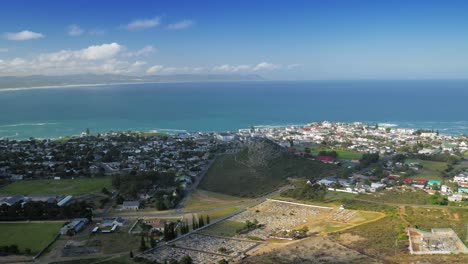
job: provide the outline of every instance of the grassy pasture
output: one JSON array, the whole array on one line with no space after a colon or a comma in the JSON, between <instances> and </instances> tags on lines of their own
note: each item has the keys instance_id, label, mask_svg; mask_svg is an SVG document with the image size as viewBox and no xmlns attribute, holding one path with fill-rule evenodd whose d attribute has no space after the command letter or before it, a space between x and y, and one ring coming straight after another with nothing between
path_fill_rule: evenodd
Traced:
<instances>
[{"instance_id":1,"label":"grassy pasture","mask_svg":"<svg viewBox=\"0 0 468 264\"><path fill-rule=\"evenodd\" d=\"M63 226L63 222L51 222L47 223L4 223L0 224L0 246L3 246L15 244L18 246L21 253L25 253L25 249L30 249L32 253L36 253L43 249L59 232L60 228Z\"/></svg>"},{"instance_id":2,"label":"grassy pasture","mask_svg":"<svg viewBox=\"0 0 468 264\"><path fill-rule=\"evenodd\" d=\"M55 180L51 179L41 180L30 180L18 181L1 188L0 189L0 193L13 194L21 194L25 195L32 194L46 194L69 195L74 195L90 193L100 193L103 187L111 188L111 178L85 178L81 179L67 179Z\"/></svg>"}]
</instances>

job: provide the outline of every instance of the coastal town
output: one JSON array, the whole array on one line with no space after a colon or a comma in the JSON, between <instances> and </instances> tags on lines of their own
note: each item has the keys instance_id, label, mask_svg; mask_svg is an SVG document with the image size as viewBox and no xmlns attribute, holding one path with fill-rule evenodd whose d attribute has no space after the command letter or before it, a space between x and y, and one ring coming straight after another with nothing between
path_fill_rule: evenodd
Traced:
<instances>
[{"instance_id":1,"label":"coastal town","mask_svg":"<svg viewBox=\"0 0 468 264\"><path fill-rule=\"evenodd\" d=\"M422 255L467 253L465 234L459 219L464 219L468 193L468 138L463 135L449 135L426 129L408 129L392 127L388 124L340 123L323 121L300 126L253 127L232 132L200 132L173 134L126 132L91 134L89 130L79 135L57 139L0 140L0 221L60 221L50 240L34 248L24 246L14 233L9 234L15 243L1 245L1 253L8 258L24 260L31 258L38 263L53 263L58 259L65 261L83 257L94 259L106 256L125 258L125 262L160 263L244 263L272 253L270 247L279 241L294 243L311 240L314 234L331 236L344 245L349 242L340 240L347 231L387 219L394 207L413 213L407 216L409 226L399 223L398 244L402 244L401 254ZM428 210L450 210L445 208L460 208L448 215L457 225L441 222L434 225L410 222L421 206L427 206ZM230 173L237 170L235 177L246 174L265 179L263 189L255 185L255 178L247 178L247 185L229 185ZM280 171L280 182L263 172L271 168ZM284 167L274 167L282 160L288 160ZM454 238L447 240L442 235L443 231ZM306 172L301 172L303 166L312 166ZM427 237L427 242L419 242L420 237ZM259 192L243 192L250 188Z\"/></svg>"}]
</instances>

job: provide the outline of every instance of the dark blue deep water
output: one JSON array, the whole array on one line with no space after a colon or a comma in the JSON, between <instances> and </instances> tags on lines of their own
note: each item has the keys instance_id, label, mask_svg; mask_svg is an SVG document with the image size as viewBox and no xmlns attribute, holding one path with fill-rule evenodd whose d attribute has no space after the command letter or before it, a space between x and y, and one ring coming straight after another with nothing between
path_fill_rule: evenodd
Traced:
<instances>
[{"instance_id":1,"label":"dark blue deep water","mask_svg":"<svg viewBox=\"0 0 468 264\"><path fill-rule=\"evenodd\" d=\"M87 128L93 133L109 131L122 131L131 130L144 131L157 130L163 132L169 130L206 131L236 130L254 125L270 125L303 124L310 122L327 120L348 122L359 121L370 123L387 123L409 128L431 128L452 134L468 133L468 81L262 81L260 82L224 82L116 85L51 89L38 89L7 91L0 91L0 137L22 138L33 137L45 138L79 134Z\"/></svg>"}]
</instances>

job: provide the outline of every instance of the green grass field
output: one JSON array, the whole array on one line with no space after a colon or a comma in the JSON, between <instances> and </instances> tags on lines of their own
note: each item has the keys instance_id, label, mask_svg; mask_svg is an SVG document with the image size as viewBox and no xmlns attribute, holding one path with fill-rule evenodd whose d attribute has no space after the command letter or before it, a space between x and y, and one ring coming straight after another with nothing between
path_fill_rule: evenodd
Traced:
<instances>
[{"instance_id":1,"label":"green grass field","mask_svg":"<svg viewBox=\"0 0 468 264\"><path fill-rule=\"evenodd\" d=\"M236 231L244 227L245 223L230 220L226 220L216 224L212 226L207 229L203 230L203 233L211 235L214 235L228 237L232 237L238 233Z\"/></svg>"},{"instance_id":2,"label":"green grass field","mask_svg":"<svg viewBox=\"0 0 468 264\"><path fill-rule=\"evenodd\" d=\"M417 171L417 175L411 177L414 178L421 178L429 180L442 180L441 173L441 172L447 168L447 163L443 162L430 161L415 159L417 160L408 160L407 163L414 162L418 163L423 166L422 168Z\"/></svg>"},{"instance_id":3,"label":"green grass field","mask_svg":"<svg viewBox=\"0 0 468 264\"><path fill-rule=\"evenodd\" d=\"M405 190L398 189L394 190L385 190L371 194L359 194L356 198L373 202L391 203L400 204L414 204L427 205L431 204L430 201L430 197L427 193L422 190Z\"/></svg>"},{"instance_id":4,"label":"green grass field","mask_svg":"<svg viewBox=\"0 0 468 264\"><path fill-rule=\"evenodd\" d=\"M30 194L47 194L70 195L74 195L88 193L100 193L103 187L111 188L111 178L88 178L84 179L76 179L54 180L50 179L44 180L34 180L18 181L1 188L0 189L0 193L13 194L21 194L25 195Z\"/></svg>"},{"instance_id":5,"label":"green grass field","mask_svg":"<svg viewBox=\"0 0 468 264\"><path fill-rule=\"evenodd\" d=\"M59 232L60 228L64 225L60 222L54 222L52 223L8 223L0 224L0 246L15 244L19 247L21 253L25 253L25 249L29 248L32 253L36 253L43 249Z\"/></svg>"},{"instance_id":6,"label":"green grass field","mask_svg":"<svg viewBox=\"0 0 468 264\"><path fill-rule=\"evenodd\" d=\"M197 190L192 193L184 208L186 210L193 210L191 211L209 209L221 207L238 204L244 202L250 201L250 199L236 197L207 191L201 190Z\"/></svg>"},{"instance_id":7,"label":"green grass field","mask_svg":"<svg viewBox=\"0 0 468 264\"><path fill-rule=\"evenodd\" d=\"M362 157L362 153L352 151L344 149L332 149L335 151L337 152L338 156L339 159L350 160L354 159L355 158L360 158ZM312 149L311 150L311 153L315 155L316 155L321 151L332 151L332 150L321 146L316 145L308 148Z\"/></svg>"},{"instance_id":8,"label":"green grass field","mask_svg":"<svg viewBox=\"0 0 468 264\"><path fill-rule=\"evenodd\" d=\"M335 166L313 161L291 154L282 152L280 156L269 162L267 167L253 168L246 166L244 162L248 157L247 149L237 154L227 154L218 157L205 176L200 184L201 189L235 196L246 197L257 197L270 192L288 183L287 178L306 178L310 179L333 175L335 174L336 170Z\"/></svg>"}]
</instances>

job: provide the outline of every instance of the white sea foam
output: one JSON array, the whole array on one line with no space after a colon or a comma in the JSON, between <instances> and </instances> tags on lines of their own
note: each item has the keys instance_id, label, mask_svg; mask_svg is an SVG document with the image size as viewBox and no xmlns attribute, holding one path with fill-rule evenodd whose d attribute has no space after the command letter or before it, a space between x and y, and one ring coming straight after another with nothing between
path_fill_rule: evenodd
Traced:
<instances>
[{"instance_id":1,"label":"white sea foam","mask_svg":"<svg viewBox=\"0 0 468 264\"><path fill-rule=\"evenodd\" d=\"M379 123L378 125L382 127L398 127L398 124L390 123Z\"/></svg>"},{"instance_id":2,"label":"white sea foam","mask_svg":"<svg viewBox=\"0 0 468 264\"><path fill-rule=\"evenodd\" d=\"M20 123L18 124L1 125L0 126L1 127L14 127L31 126L41 126L52 125L56 125L60 123Z\"/></svg>"}]
</instances>

